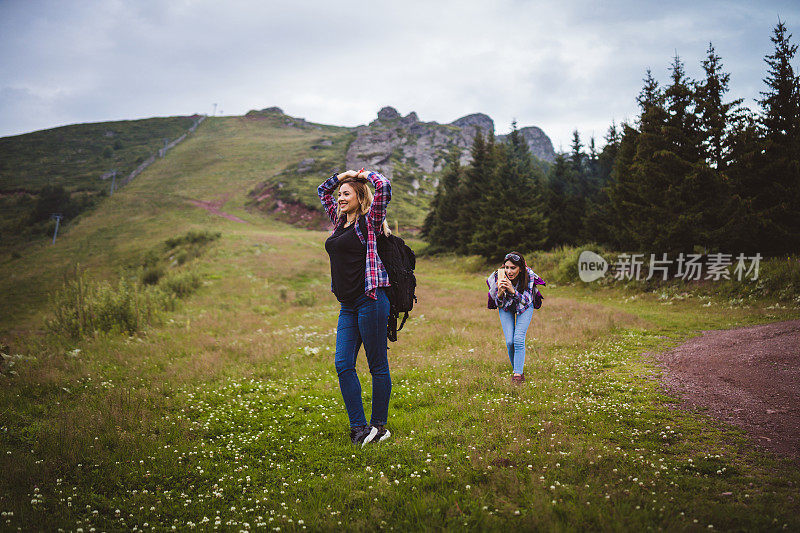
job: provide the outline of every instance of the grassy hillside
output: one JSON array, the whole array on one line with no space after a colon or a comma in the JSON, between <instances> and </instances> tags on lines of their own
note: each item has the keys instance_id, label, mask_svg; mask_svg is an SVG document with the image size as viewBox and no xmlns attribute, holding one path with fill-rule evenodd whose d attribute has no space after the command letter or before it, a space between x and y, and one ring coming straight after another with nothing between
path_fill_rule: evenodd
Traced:
<instances>
[{"instance_id":1,"label":"grassy hillside","mask_svg":"<svg viewBox=\"0 0 800 533\"><path fill-rule=\"evenodd\" d=\"M36 190L47 184L59 184L71 190L106 190L105 183L100 181L100 176L111 169L117 169L121 175L127 175L143 161L163 146L165 138L172 140L181 135L194 123L195 118L186 116L170 117L71 125L14 136L0 138L0 190L19 189Z\"/></svg>"},{"instance_id":2,"label":"grassy hillside","mask_svg":"<svg viewBox=\"0 0 800 533\"><path fill-rule=\"evenodd\" d=\"M117 184L140 164L164 146L164 139L172 140L184 134L197 118L184 116L72 125L9 137L0 138L0 249L21 248L25 243L53 234L53 224L49 220L50 212L63 212L66 224L110 192L111 179L102 177L112 170L118 171Z\"/></svg>"},{"instance_id":3,"label":"grassy hillside","mask_svg":"<svg viewBox=\"0 0 800 533\"><path fill-rule=\"evenodd\" d=\"M87 210L106 197L110 188L110 179L100 177L114 168L124 177L161 147L165 138L175 139L194 123L195 117L170 117L68 126L0 139L0 247L2 253L18 255L29 242L52 236L55 225L49 218L51 212L65 212L62 228L67 229ZM188 171L206 173L211 178L219 178L219 198L236 195L238 191L227 191L228 178L215 173L222 167L233 173L242 172L250 193L244 204L285 222L319 228L326 224L316 193L316 187L325 176L344 167L345 152L355 136L352 129L311 123L284 114L276 110L251 111L244 117L216 118L216 126L201 125L206 130L203 144L197 146ZM421 227L429 202L429 196L415 192L411 182L419 177L399 163L394 183L394 210L390 222L405 227ZM276 134L297 140L303 148L280 154L281 164L272 166L259 152L264 147L264 139ZM47 205L42 205L43 193L53 197ZM46 189L53 187L63 187L64 191ZM37 220L32 220L32 213L39 213ZM225 159L228 165L219 165Z\"/></svg>"},{"instance_id":4,"label":"grassy hillside","mask_svg":"<svg viewBox=\"0 0 800 533\"><path fill-rule=\"evenodd\" d=\"M0 317L3 359L0 387L0 525L9 530L223 529L339 530L420 529L675 530L800 528L797 465L754 449L741 433L698 414L678 411L653 378L659 371L648 354L704 330L796 317L799 310L759 300L742 307L722 302L709 308L695 298L665 304L657 296L565 286L549 288L528 337L527 384L512 386L497 315L484 309L486 265L472 258L421 258L418 264L419 305L389 354L393 383L389 442L365 450L352 448L332 362L337 305L329 290L329 267L323 245L327 232L298 229L246 209L253 187L309 156L309 146L326 137L337 143L342 130L295 127L244 118L210 118L190 139L70 227L55 246L36 245L16 259L0 258L0 291L6 299ZM155 256L171 274L195 274L201 285L134 333L92 333L76 339L47 332L48 299L74 265L90 280L140 280L142 266ZM173 242L191 231L222 235L181 264ZM369 413L370 377L362 356L358 365ZM194 205L202 200L243 221L239 223Z\"/></svg>"},{"instance_id":5,"label":"grassy hillside","mask_svg":"<svg viewBox=\"0 0 800 533\"><path fill-rule=\"evenodd\" d=\"M356 136L354 129L325 126L310 123L286 115L275 108L249 112L244 119L263 123L278 128L292 127L319 134L308 146L299 160L289 160L289 164L278 172L265 177L264 181L252 193L252 203L259 209L290 223L310 227L324 226L326 218L319 205L316 189L322 179L336 170L344 170L346 151ZM430 203L435 176L424 178L421 171L414 165L401 163L398 154L393 154L390 158L393 169L393 208L389 221L394 226L418 228L422 225ZM412 184L415 180L422 183L422 187L418 192ZM371 127L381 129L380 125Z\"/></svg>"}]
</instances>

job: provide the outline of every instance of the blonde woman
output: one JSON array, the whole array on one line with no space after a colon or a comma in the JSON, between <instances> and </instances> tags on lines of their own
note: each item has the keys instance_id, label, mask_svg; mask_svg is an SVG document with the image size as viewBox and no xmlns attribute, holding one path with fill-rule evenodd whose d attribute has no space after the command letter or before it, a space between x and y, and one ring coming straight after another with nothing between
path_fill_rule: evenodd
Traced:
<instances>
[{"instance_id":1,"label":"blonde woman","mask_svg":"<svg viewBox=\"0 0 800 533\"><path fill-rule=\"evenodd\" d=\"M377 234L390 234L386 219L387 206L391 198L391 185L388 179L375 172L362 171L357 172L352 170L333 175L318 187L318 194L325 210L334 225L334 230L324 244L330 258L332 290L341 305L337 327L335 362L340 387L350 424L350 437L353 444L362 445L387 440L391 434L386 427L391 384L387 354L387 325L390 306L386 289L390 284L388 275L377 252ZM363 343L372 379L372 408L370 425L366 422L361 395L361 386L355 368L357 354ZM338 187L338 196L335 202L332 193ZM367 183L372 184L375 190L374 196Z\"/></svg>"}]
</instances>

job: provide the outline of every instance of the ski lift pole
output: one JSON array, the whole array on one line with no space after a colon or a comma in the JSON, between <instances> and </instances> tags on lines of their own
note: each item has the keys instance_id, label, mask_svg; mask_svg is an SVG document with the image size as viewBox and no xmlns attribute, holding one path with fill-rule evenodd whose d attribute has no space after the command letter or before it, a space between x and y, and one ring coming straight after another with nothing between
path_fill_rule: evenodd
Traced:
<instances>
[{"instance_id":1,"label":"ski lift pole","mask_svg":"<svg viewBox=\"0 0 800 533\"><path fill-rule=\"evenodd\" d=\"M51 214L51 219L55 219L56 221L56 225L54 233L53 240L52 244L55 245L60 221L63 217L63 215L62 214L54 213L55 214Z\"/></svg>"}]
</instances>

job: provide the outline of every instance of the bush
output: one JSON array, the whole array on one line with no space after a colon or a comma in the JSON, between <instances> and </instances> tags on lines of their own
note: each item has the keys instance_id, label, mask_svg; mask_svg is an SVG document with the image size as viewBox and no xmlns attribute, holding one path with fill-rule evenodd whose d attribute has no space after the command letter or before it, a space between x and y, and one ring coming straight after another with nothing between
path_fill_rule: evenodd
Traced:
<instances>
[{"instance_id":1,"label":"bush","mask_svg":"<svg viewBox=\"0 0 800 533\"><path fill-rule=\"evenodd\" d=\"M316 294L312 291L303 291L295 294L294 304L297 305L307 307L312 307L316 302Z\"/></svg>"},{"instance_id":2,"label":"bush","mask_svg":"<svg viewBox=\"0 0 800 533\"><path fill-rule=\"evenodd\" d=\"M139 283L130 281L125 277L121 277L115 286L107 282L92 283L88 281L84 273L80 273L75 279L66 281L62 289L56 292L51 299L52 316L47 322L48 329L56 333L76 338L99 331L108 332L132 333L139 330L147 323L157 317L159 311L172 308L172 303L167 295L155 287L143 287Z\"/></svg>"},{"instance_id":3,"label":"bush","mask_svg":"<svg viewBox=\"0 0 800 533\"><path fill-rule=\"evenodd\" d=\"M756 287L761 286L764 295L775 296L782 300L797 299L800 295L800 257L794 256L783 258L771 258L761 263L760 267L759 278L756 282Z\"/></svg>"},{"instance_id":4,"label":"bush","mask_svg":"<svg viewBox=\"0 0 800 533\"><path fill-rule=\"evenodd\" d=\"M142 261L142 266L147 267L157 266L160 261L160 258L158 252L151 250L146 253L144 258Z\"/></svg>"},{"instance_id":5,"label":"bush","mask_svg":"<svg viewBox=\"0 0 800 533\"><path fill-rule=\"evenodd\" d=\"M221 234L220 232L210 232L205 230L197 231L192 230L181 236L168 239L165 242L168 249L172 249L180 245L187 244L203 245L220 238Z\"/></svg>"},{"instance_id":6,"label":"bush","mask_svg":"<svg viewBox=\"0 0 800 533\"><path fill-rule=\"evenodd\" d=\"M156 285L164 274L163 268L159 266L148 266L142 271L141 280L145 285Z\"/></svg>"},{"instance_id":7,"label":"bush","mask_svg":"<svg viewBox=\"0 0 800 533\"><path fill-rule=\"evenodd\" d=\"M178 265L182 265L192 258L196 257L196 255L191 255L191 257L189 252L185 250L181 250L174 256L174 260Z\"/></svg>"},{"instance_id":8,"label":"bush","mask_svg":"<svg viewBox=\"0 0 800 533\"><path fill-rule=\"evenodd\" d=\"M160 286L166 293L174 296L180 298L186 297L195 291L200 286L201 281L198 275L193 272L190 271L186 272L180 272L172 274L164 278Z\"/></svg>"}]
</instances>

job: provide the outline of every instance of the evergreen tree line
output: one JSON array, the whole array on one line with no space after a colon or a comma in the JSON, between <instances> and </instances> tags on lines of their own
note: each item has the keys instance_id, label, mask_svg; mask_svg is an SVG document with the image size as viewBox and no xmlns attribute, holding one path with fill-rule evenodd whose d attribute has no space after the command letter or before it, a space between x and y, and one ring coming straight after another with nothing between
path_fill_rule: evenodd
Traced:
<instances>
[{"instance_id":1,"label":"evergreen tree line","mask_svg":"<svg viewBox=\"0 0 800 533\"><path fill-rule=\"evenodd\" d=\"M650 253L708 252L757 253L768 256L800 252L800 82L791 65L797 49L781 20L773 30L774 52L766 56L767 71L757 113L742 105L742 100L727 100L730 77L723 69L722 60L710 43L702 65L704 76L702 80L690 80L678 55L671 64L669 81L663 88L648 69L637 101L641 112L633 123L612 124L605 138L606 144L599 152L592 137L586 148L575 130L570 152L558 155L546 175L532 164L526 144L514 127L505 143L496 143L492 137L477 136L472 149L473 163L462 168L453 157L441 180L423 231L433 250L448 250L494 258L513 248L528 250L589 243L603 244L614 249Z\"/></svg>"}]
</instances>

